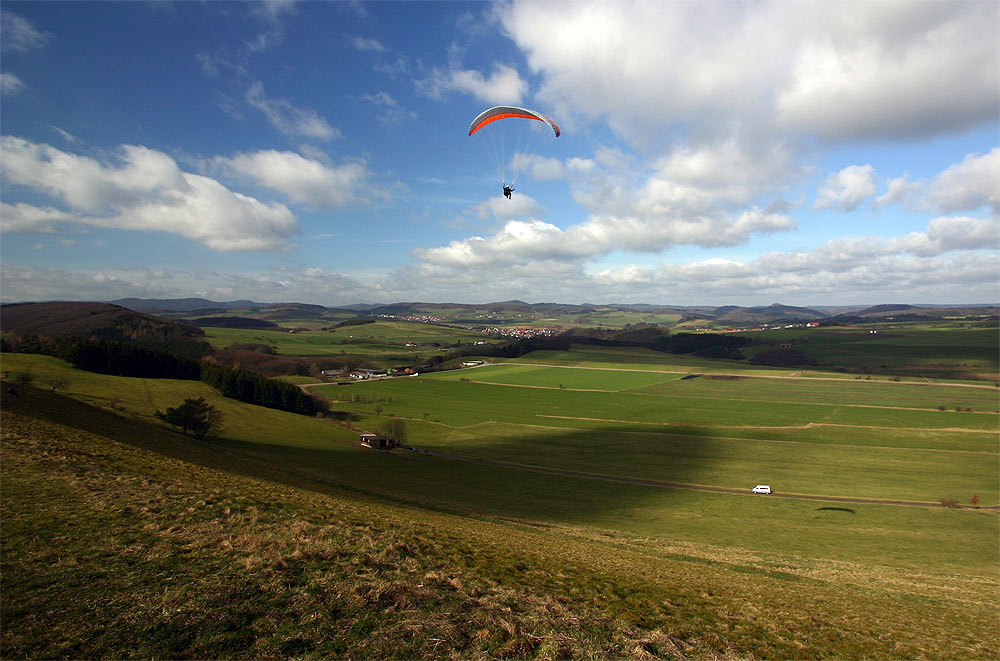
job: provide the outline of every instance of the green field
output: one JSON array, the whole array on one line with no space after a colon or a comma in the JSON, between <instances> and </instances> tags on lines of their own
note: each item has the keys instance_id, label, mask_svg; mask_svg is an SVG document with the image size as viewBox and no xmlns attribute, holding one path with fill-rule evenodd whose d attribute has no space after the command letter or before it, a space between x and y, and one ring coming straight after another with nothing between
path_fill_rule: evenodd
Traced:
<instances>
[{"instance_id":1,"label":"green field","mask_svg":"<svg viewBox=\"0 0 1000 661\"><path fill-rule=\"evenodd\" d=\"M849 328L793 329L745 333L738 334L756 340L774 343L792 343L793 347L810 355L822 365L873 374L892 374L901 376L985 380L997 383L1000 366L1000 329L981 324L968 327L951 321L947 324L925 325L918 324L896 325L882 323Z\"/></svg>"},{"instance_id":2,"label":"green field","mask_svg":"<svg viewBox=\"0 0 1000 661\"><path fill-rule=\"evenodd\" d=\"M527 605L543 595L565 595L564 611L619 622L620 632L567 632L537 615L508 613L513 639L529 640L533 625L541 638L512 656L558 657L559 639L571 656L630 656L640 647L622 640L655 640L698 620L726 623L682 638L686 647L657 647L665 656L858 657L982 658L995 655L1000 523L996 509L944 508L938 500L948 496L967 506L974 493L985 507L1000 504L999 392L993 384L852 378L818 371L755 370L632 349L580 347L568 352L535 352L514 363L343 386L315 386L330 398L341 424L273 411L221 398L200 382L119 378L82 372L48 356L3 354L6 378L30 370L39 386L59 375L70 381L64 393L103 411L99 416L51 405L47 414L59 425L87 419L88 431L187 461L342 499L337 504L280 506L306 520L325 508L353 508L351 516L381 530L400 529L410 541L383 541L413 546L412 537L446 539L419 561L463 567L460 585L509 585ZM154 412L190 396L203 396L226 414L222 435L197 444L155 424ZM496 641L423 632L406 640L403 614L384 601L402 656L505 655ZM355 430L374 430L391 417L407 422L410 443L425 452L377 452L359 447ZM304 557L284 565L323 572L317 532L305 541L272 542ZM461 606L437 594L406 616L435 622L441 612L461 612ZM395 583L430 585L431 566L407 575L405 556L392 562ZM349 654L386 655L366 636L340 632ZM748 490L757 483L770 483L778 494L801 494L814 499L753 496ZM273 637L245 655L281 655L282 639ZM28 488L5 472L5 521L10 515L14 488ZM292 626L319 656L341 654ZM5 522L5 559L24 553ZM219 656L219 647L205 641L190 648L196 656ZM644 480L718 488L715 492L621 480ZM46 656L77 655L89 648L45 648ZM153 647L149 655L185 656L183 649ZM345 585L367 580L347 565ZM279 503L290 497L277 486L264 489ZM930 506L880 505L879 500L924 503ZM351 538L353 558L368 542ZM777 610L748 608L748 603L778 604ZM341 604L353 623L362 615ZM558 556L575 569L551 565ZM869 499L848 504L830 498Z\"/></svg>"},{"instance_id":3,"label":"green field","mask_svg":"<svg viewBox=\"0 0 1000 661\"><path fill-rule=\"evenodd\" d=\"M440 355L449 347L470 345L478 341L497 341L479 332L458 328L424 323L397 321L381 321L367 324L347 326L330 330L304 330L293 332L285 329L279 330L204 328L207 340L216 348L225 348L233 344L264 344L270 346L280 355L307 357L324 357L357 356L384 367L418 363L433 356ZM409 342L416 346L406 346Z\"/></svg>"}]
</instances>

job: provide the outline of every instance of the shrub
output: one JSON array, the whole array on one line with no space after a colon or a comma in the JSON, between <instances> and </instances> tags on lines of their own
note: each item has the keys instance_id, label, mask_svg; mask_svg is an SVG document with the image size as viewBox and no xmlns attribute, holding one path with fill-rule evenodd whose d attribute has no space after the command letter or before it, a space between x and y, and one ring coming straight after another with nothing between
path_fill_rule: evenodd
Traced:
<instances>
[{"instance_id":1,"label":"shrub","mask_svg":"<svg viewBox=\"0 0 1000 661\"><path fill-rule=\"evenodd\" d=\"M957 499L953 497L941 497L940 500L941 505L946 508L958 508L959 504Z\"/></svg>"}]
</instances>

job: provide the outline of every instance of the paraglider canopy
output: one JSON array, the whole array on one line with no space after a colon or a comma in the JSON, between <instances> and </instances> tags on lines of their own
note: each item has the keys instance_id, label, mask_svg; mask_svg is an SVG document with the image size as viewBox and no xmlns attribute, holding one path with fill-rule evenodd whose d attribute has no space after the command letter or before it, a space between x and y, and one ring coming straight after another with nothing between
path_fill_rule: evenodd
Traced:
<instances>
[{"instance_id":1,"label":"paraglider canopy","mask_svg":"<svg viewBox=\"0 0 1000 661\"><path fill-rule=\"evenodd\" d=\"M470 124L468 134L481 145L493 163L498 176L505 185L509 183L512 189L519 173L538 149L561 135L561 130L552 119L534 110L515 106L495 106L480 113Z\"/></svg>"},{"instance_id":2,"label":"paraglider canopy","mask_svg":"<svg viewBox=\"0 0 1000 661\"><path fill-rule=\"evenodd\" d=\"M470 136L488 124L501 119L517 118L542 121L551 127L555 137L559 137L561 133L559 128L552 119L533 110L512 106L496 106L486 110L476 117L470 125L469 130Z\"/></svg>"}]
</instances>

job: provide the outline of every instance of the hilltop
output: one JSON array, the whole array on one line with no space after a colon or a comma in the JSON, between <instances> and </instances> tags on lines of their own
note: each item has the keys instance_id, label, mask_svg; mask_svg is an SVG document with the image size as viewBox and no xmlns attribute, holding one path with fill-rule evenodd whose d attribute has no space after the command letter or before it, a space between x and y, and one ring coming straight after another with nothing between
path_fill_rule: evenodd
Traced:
<instances>
[{"instance_id":1,"label":"hilltop","mask_svg":"<svg viewBox=\"0 0 1000 661\"><path fill-rule=\"evenodd\" d=\"M145 347L198 355L206 351L209 347L203 340L205 333L197 327L141 313L113 304L90 302L48 302L36 303L7 304L0 307L0 328L3 332L21 336L35 336L46 339L80 338L129 343Z\"/></svg>"}]
</instances>

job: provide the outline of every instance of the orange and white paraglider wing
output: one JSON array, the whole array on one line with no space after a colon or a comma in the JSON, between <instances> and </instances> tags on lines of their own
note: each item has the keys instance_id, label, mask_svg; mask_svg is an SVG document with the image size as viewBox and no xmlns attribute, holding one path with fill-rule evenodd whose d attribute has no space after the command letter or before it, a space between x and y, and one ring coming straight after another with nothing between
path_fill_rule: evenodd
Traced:
<instances>
[{"instance_id":1,"label":"orange and white paraglider wing","mask_svg":"<svg viewBox=\"0 0 1000 661\"><path fill-rule=\"evenodd\" d=\"M555 137L560 137L561 131L557 124L550 118L533 110L512 106L496 106L484 111L473 120L469 128L470 136L486 125L499 120L516 118L541 121L551 127Z\"/></svg>"}]
</instances>

